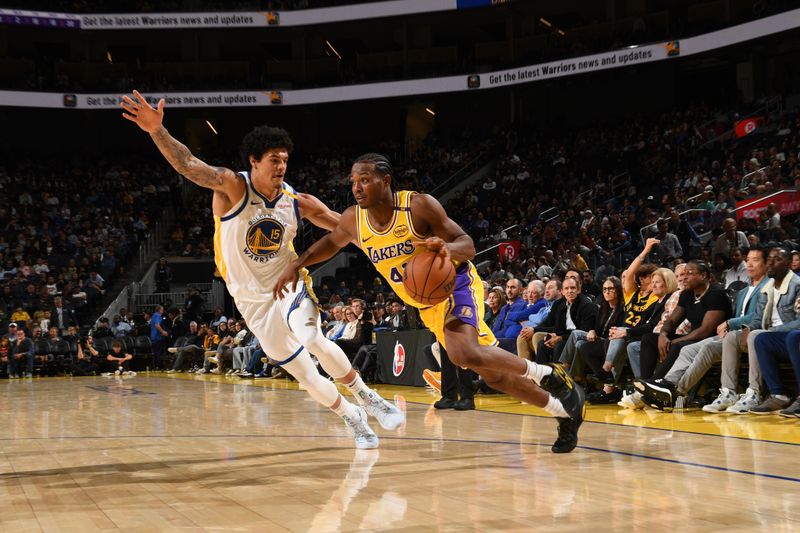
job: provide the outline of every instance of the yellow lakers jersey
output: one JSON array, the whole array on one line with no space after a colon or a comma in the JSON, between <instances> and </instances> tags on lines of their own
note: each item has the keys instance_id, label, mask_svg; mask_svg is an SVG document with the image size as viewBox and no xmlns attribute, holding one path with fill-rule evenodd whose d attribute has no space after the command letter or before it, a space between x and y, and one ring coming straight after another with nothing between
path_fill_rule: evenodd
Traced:
<instances>
[{"instance_id":1,"label":"yellow lakers jersey","mask_svg":"<svg viewBox=\"0 0 800 533\"><path fill-rule=\"evenodd\" d=\"M412 240L423 239L428 235L420 235L414 228L411 215L410 204L414 191L399 191L394 194L394 213L392 221L384 231L377 231L372 225L369 219L367 210L357 207L357 238L361 248L381 275L385 278L396 295L406 303L415 307L422 308L427 306L414 301L407 292L402 283L405 265L412 257L425 251L425 248L415 248L412 244Z\"/></svg>"}]
</instances>

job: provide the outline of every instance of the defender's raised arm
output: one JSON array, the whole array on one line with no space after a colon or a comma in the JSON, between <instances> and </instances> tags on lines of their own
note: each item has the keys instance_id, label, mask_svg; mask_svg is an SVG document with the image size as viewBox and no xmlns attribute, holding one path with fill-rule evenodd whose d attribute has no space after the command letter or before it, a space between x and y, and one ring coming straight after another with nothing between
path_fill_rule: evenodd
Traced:
<instances>
[{"instance_id":1,"label":"defender's raised arm","mask_svg":"<svg viewBox=\"0 0 800 533\"><path fill-rule=\"evenodd\" d=\"M159 100L157 107L153 108L139 92L134 89L133 94L134 98L125 95L120 105L126 112L123 117L137 124L141 129L149 134L161 153L178 173L200 186L212 189L226 195L231 203L243 195L243 184L230 169L211 166L194 156L186 146L172 137L163 125L164 109L165 102L163 98Z\"/></svg>"}]
</instances>

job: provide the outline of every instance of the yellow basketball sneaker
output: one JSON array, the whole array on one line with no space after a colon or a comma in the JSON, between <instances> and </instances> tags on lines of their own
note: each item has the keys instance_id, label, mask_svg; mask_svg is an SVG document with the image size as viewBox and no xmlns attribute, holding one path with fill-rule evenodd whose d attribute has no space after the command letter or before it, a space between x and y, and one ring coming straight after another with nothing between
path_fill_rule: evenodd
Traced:
<instances>
[{"instance_id":1,"label":"yellow basketball sneaker","mask_svg":"<svg viewBox=\"0 0 800 533\"><path fill-rule=\"evenodd\" d=\"M439 394L441 394L441 372L436 372L429 369L425 369L422 375L423 379L429 387L430 387Z\"/></svg>"}]
</instances>

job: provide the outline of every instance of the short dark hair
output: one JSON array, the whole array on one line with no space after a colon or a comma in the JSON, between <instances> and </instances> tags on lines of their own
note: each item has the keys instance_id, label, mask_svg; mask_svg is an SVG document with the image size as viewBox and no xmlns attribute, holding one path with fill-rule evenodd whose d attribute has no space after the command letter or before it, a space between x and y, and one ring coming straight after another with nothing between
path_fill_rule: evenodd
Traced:
<instances>
[{"instance_id":1,"label":"short dark hair","mask_svg":"<svg viewBox=\"0 0 800 533\"><path fill-rule=\"evenodd\" d=\"M770 250L770 248L759 245L756 245L750 248L749 248L747 253L753 252L757 252L762 256L762 260L766 263L768 261L768 257Z\"/></svg>"},{"instance_id":2,"label":"short dark hair","mask_svg":"<svg viewBox=\"0 0 800 533\"><path fill-rule=\"evenodd\" d=\"M290 154L293 150L293 143L287 131L281 128L262 125L255 128L246 135L243 139L240 148L240 154L245 165L249 167L249 157L252 155L256 160L260 160L266 151L276 148L285 148Z\"/></svg>"},{"instance_id":3,"label":"short dark hair","mask_svg":"<svg viewBox=\"0 0 800 533\"><path fill-rule=\"evenodd\" d=\"M367 153L357 157L352 164L361 163L373 163L377 172L383 175L388 175L392 177L390 184L391 188L394 189L394 171L391 163L385 155L377 153Z\"/></svg>"},{"instance_id":4,"label":"short dark hair","mask_svg":"<svg viewBox=\"0 0 800 533\"><path fill-rule=\"evenodd\" d=\"M111 344L112 348L122 348L122 344L120 341L116 340Z\"/></svg>"}]
</instances>

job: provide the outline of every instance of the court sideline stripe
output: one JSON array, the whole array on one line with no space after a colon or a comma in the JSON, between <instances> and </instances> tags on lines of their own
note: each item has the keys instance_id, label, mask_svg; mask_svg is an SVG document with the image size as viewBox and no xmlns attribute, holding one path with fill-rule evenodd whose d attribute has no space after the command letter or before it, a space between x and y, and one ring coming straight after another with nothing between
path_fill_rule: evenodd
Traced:
<instances>
[{"instance_id":1,"label":"court sideline stripe","mask_svg":"<svg viewBox=\"0 0 800 533\"><path fill-rule=\"evenodd\" d=\"M91 440L96 439L106 440L119 439L213 438L236 438L243 439L260 438L264 439L273 438L310 439L348 439L352 437L337 435L265 435L255 434L241 435L219 434L217 435L155 435L95 436L32 437L28 438L0 438L0 441L83 439ZM679 465L747 475L800 483L800 478L725 467L648 455L583 445L578 445L577 448L592 451L624 456L633 458L657 461ZM396 437L383 435L379 438L386 440L406 441L443 442L453 442L471 444L499 444L517 446L542 446L549 447L551 444L495 440L481 440L423 437Z\"/></svg>"},{"instance_id":2,"label":"court sideline stripe","mask_svg":"<svg viewBox=\"0 0 800 533\"><path fill-rule=\"evenodd\" d=\"M720 434L690 431L686 430L630 425L614 422L593 421L584 419L584 424L587 423L635 429L640 429L682 433L683 434L721 438L740 440L751 442L760 442L772 444L795 446L800 446L800 443L796 443L788 442ZM475 408L479 412L517 416L528 416L546 419L551 419L552 417L530 413L512 413L493 410L490 408ZM277 391L304 392L298 389L291 389L259 387L265 390ZM430 407L433 404L427 404L422 402L410 400L406 400L407 404L421 405ZM202 382L206 382L206 380L183 379L179 377L182 381L191 383ZM238 382L219 381L215 380L213 382L218 383L232 385ZM159 376L147 376L163 379L176 379L165 376Z\"/></svg>"}]
</instances>

